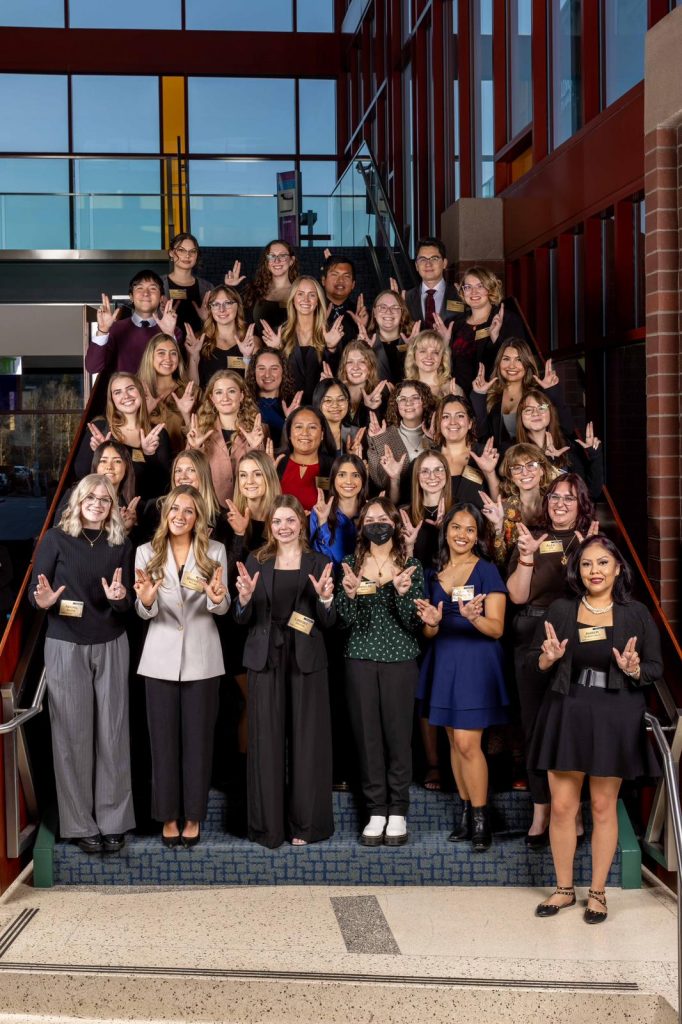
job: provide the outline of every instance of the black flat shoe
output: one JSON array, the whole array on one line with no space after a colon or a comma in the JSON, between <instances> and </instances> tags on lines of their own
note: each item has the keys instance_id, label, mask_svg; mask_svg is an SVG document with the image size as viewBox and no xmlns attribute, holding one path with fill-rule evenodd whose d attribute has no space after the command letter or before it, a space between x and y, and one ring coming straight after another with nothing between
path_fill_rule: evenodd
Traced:
<instances>
[{"instance_id":1,"label":"black flat shoe","mask_svg":"<svg viewBox=\"0 0 682 1024\"><path fill-rule=\"evenodd\" d=\"M196 836L189 836L181 835L180 839L181 843L184 848L191 848L195 846L199 843L201 836L200 827Z\"/></svg>"},{"instance_id":2,"label":"black flat shoe","mask_svg":"<svg viewBox=\"0 0 682 1024\"><path fill-rule=\"evenodd\" d=\"M602 923L606 920L608 915L606 898L605 897L605 890L598 890L588 889L588 900L593 899L604 907L604 911L594 911L587 908L584 912L584 922L591 925Z\"/></svg>"},{"instance_id":3,"label":"black flat shoe","mask_svg":"<svg viewBox=\"0 0 682 1024\"><path fill-rule=\"evenodd\" d=\"M557 886L552 895L568 896L572 897L571 901L562 905L555 905L545 902L541 903L536 907L535 916L542 918L547 918L555 916L562 910L576 905L575 891L574 887L565 887Z\"/></svg>"},{"instance_id":4,"label":"black flat shoe","mask_svg":"<svg viewBox=\"0 0 682 1024\"><path fill-rule=\"evenodd\" d=\"M469 801L463 801L462 811L462 815L459 827L455 827L448 837L448 841L453 843L466 841L472 839L471 805Z\"/></svg>"},{"instance_id":5,"label":"black flat shoe","mask_svg":"<svg viewBox=\"0 0 682 1024\"><path fill-rule=\"evenodd\" d=\"M125 845L125 834L108 834L102 836L103 848L103 853L111 853L120 851Z\"/></svg>"},{"instance_id":6,"label":"black flat shoe","mask_svg":"<svg viewBox=\"0 0 682 1024\"><path fill-rule=\"evenodd\" d=\"M84 852L88 854L92 854L101 853L103 849L103 842L101 834L97 834L89 837L81 837L74 840L77 846Z\"/></svg>"},{"instance_id":7,"label":"black flat shoe","mask_svg":"<svg viewBox=\"0 0 682 1024\"><path fill-rule=\"evenodd\" d=\"M533 835L527 834L525 838L525 842L528 847L535 850L546 848L549 844L549 825L541 833Z\"/></svg>"}]
</instances>

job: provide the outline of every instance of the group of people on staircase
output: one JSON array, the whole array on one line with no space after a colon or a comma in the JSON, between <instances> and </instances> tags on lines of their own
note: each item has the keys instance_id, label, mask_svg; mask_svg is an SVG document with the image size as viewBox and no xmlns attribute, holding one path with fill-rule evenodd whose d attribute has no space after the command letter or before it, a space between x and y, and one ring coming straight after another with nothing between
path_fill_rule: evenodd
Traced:
<instances>
[{"instance_id":1,"label":"group of people on staircase","mask_svg":"<svg viewBox=\"0 0 682 1024\"><path fill-rule=\"evenodd\" d=\"M226 678L242 697L235 742L246 757L248 836L257 844L302 846L329 838L334 830L332 787L358 781L367 817L359 841L367 847L407 842L413 735L421 737L428 789L441 788L437 737L444 728L460 808L450 839L482 852L492 844L486 738L506 743L526 764L512 782L529 787L534 809L526 841L532 850L552 842L558 889L536 912L546 917L575 902L572 869L576 843L582 839L581 791L588 776L592 811L593 880L586 920L605 919L604 885L617 844L616 803L621 781L658 773L643 732L644 688L662 673L658 634L646 608L632 599L632 572L614 544L601 533L594 506L603 485L603 449L589 422L582 437L576 430L555 367L532 351L521 318L504 305L501 281L485 267L472 267L449 285L445 248L437 238L420 239L414 260L421 284L403 293L394 282L366 306L350 257L328 253L319 280L299 273L297 253L280 239L266 246L250 282L237 261L217 287L197 275L199 244L185 232L172 240L168 276L142 269L130 282L130 307L115 309L103 294L85 367L106 377L105 413L91 421L74 458L75 481L36 553L30 599L47 613L46 666L61 833L89 853L120 851L133 824L128 721L129 682L144 676L151 765L151 811L167 847L196 845L206 815L216 732Z\"/></svg>"}]
</instances>

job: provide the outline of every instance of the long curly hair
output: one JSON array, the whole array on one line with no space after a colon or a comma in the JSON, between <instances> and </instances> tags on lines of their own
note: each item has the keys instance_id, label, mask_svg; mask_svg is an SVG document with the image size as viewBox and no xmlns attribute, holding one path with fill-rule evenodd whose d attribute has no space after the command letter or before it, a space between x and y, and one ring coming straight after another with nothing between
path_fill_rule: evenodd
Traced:
<instances>
[{"instance_id":1,"label":"long curly hair","mask_svg":"<svg viewBox=\"0 0 682 1024\"><path fill-rule=\"evenodd\" d=\"M188 377L183 354L181 347L175 338L165 333L158 333L149 340L144 350L138 371L138 376L143 385L147 387L152 397L158 397L157 371L153 368L154 354L159 345L164 343L173 345L178 355L178 365L172 376L174 381L178 382L179 386L175 393L181 398L188 383Z\"/></svg>"},{"instance_id":2,"label":"long curly hair","mask_svg":"<svg viewBox=\"0 0 682 1024\"><path fill-rule=\"evenodd\" d=\"M411 331L413 326L413 321L405 300L400 294L389 289L386 289L378 294L375 299L372 308L370 319L367 330L369 337L376 333L381 337L380 332L380 328L375 318L375 309L377 304L385 297L390 297L396 301L401 308L401 316L398 329L400 334L404 334L408 335Z\"/></svg>"},{"instance_id":3,"label":"long curly hair","mask_svg":"<svg viewBox=\"0 0 682 1024\"><path fill-rule=\"evenodd\" d=\"M124 506L128 505L135 495L136 484L133 464L129 449L122 443L113 439L101 443L94 451L91 466L91 474L104 475L98 473L98 467L105 451L110 448L121 458L125 466L125 474L118 488L118 499Z\"/></svg>"},{"instance_id":4,"label":"long curly hair","mask_svg":"<svg viewBox=\"0 0 682 1024\"><path fill-rule=\"evenodd\" d=\"M67 505L62 514L58 528L71 537L79 537L83 531L83 526L80 507L87 495L91 493L94 487L101 485L105 487L111 500L109 512L102 528L105 532L109 546L122 545L126 537L126 532L120 512L116 494L110 480L105 476L93 473L84 477L74 486Z\"/></svg>"},{"instance_id":5,"label":"long curly hair","mask_svg":"<svg viewBox=\"0 0 682 1024\"><path fill-rule=\"evenodd\" d=\"M547 433L551 434L554 445L557 449L565 447L567 443L562 432L556 407L543 390L532 388L525 392L517 407L516 420L516 440L521 443L534 443L523 423L522 413L531 399L539 405L545 404L549 406L549 423L545 430L544 445L547 444ZM552 462L555 466L563 468L568 464L567 452Z\"/></svg>"},{"instance_id":6,"label":"long curly hair","mask_svg":"<svg viewBox=\"0 0 682 1024\"><path fill-rule=\"evenodd\" d=\"M273 280L267 258L273 245L280 245L286 249L289 255L293 260L290 266L288 276L291 283L295 281L299 274L299 268L298 259L294 249L289 243L280 239L274 239L267 244L261 253L253 279L246 287L244 302L247 308L252 308L258 300L266 297Z\"/></svg>"},{"instance_id":7,"label":"long curly hair","mask_svg":"<svg viewBox=\"0 0 682 1024\"><path fill-rule=\"evenodd\" d=\"M349 389L352 385L347 376L346 369L348 359L351 354L360 354L368 366L368 376L363 388L364 392L368 394L376 387L379 381L379 371L378 362L375 353L363 341L353 340L346 345L343 351L339 365L338 377Z\"/></svg>"},{"instance_id":8,"label":"long curly hair","mask_svg":"<svg viewBox=\"0 0 682 1024\"><path fill-rule=\"evenodd\" d=\"M435 449L424 451L417 456L412 465L411 498L411 503L409 511L410 518L414 527L424 519L424 492L419 481L420 472L424 462L428 458L435 458L441 465L445 472L442 495L445 505L445 511L449 509L452 503L452 496L451 473L447 459L441 452Z\"/></svg>"},{"instance_id":9,"label":"long curly hair","mask_svg":"<svg viewBox=\"0 0 682 1024\"><path fill-rule=\"evenodd\" d=\"M173 488L163 501L160 513L160 523L151 541L153 555L146 567L148 574L156 581L160 579L164 582L169 539L169 529L168 522L172 506L179 496L184 495L191 497L196 510L196 519L192 535L192 543L196 564L203 576L209 581L219 563L208 557L209 533L209 526L206 507L199 491L190 485L181 485Z\"/></svg>"},{"instance_id":10,"label":"long curly hair","mask_svg":"<svg viewBox=\"0 0 682 1024\"><path fill-rule=\"evenodd\" d=\"M476 427L476 416L473 408L469 400L463 396L455 395L446 395L440 400L436 409L436 413L434 423L434 443L441 448L447 443L441 428L443 413L448 406L456 404L460 405L462 409L470 421L470 426L466 435L466 444L469 448L474 444L477 438Z\"/></svg>"},{"instance_id":11,"label":"long curly hair","mask_svg":"<svg viewBox=\"0 0 682 1024\"><path fill-rule=\"evenodd\" d=\"M249 432L253 427L255 418L258 414L258 408L246 386L244 378L237 372L230 370L219 370L210 378L205 391L203 400L198 410L197 419L199 433L205 433L215 428L218 421L218 413L212 401L213 390L219 381L226 380L238 387L243 397L237 415L236 424Z\"/></svg>"},{"instance_id":12,"label":"long curly hair","mask_svg":"<svg viewBox=\"0 0 682 1024\"><path fill-rule=\"evenodd\" d=\"M405 379L398 383L392 392L387 403L386 420L389 426L400 426L401 422L398 407L398 399L402 391L408 386L414 388L421 397L423 410L422 417L424 422L428 424L431 416L437 405L437 400L433 395L430 388L419 380Z\"/></svg>"},{"instance_id":13,"label":"long curly hair","mask_svg":"<svg viewBox=\"0 0 682 1024\"><path fill-rule=\"evenodd\" d=\"M553 527L549 515L549 497L560 483L568 484L573 493L577 499L577 505L575 529L585 535L591 524L597 517L595 505L590 496L588 488L584 480L577 473L569 473L560 475L552 482L544 495L542 505L542 516L539 524L543 530L548 529L552 531Z\"/></svg>"},{"instance_id":14,"label":"long curly hair","mask_svg":"<svg viewBox=\"0 0 682 1024\"><path fill-rule=\"evenodd\" d=\"M282 352L285 357L289 357L299 343L297 334L298 314L294 304L295 297L302 284L307 282L313 285L317 295L317 304L314 314L312 341L312 346L321 358L326 344L324 335L326 328L326 298L321 286L313 277L302 276L298 278L293 282L287 303L287 319L282 329Z\"/></svg>"},{"instance_id":15,"label":"long curly hair","mask_svg":"<svg viewBox=\"0 0 682 1024\"><path fill-rule=\"evenodd\" d=\"M221 507L214 487L207 456L202 450L189 448L184 450L175 456L172 464L170 477L171 485L176 486L184 486L174 484L176 468L181 459L189 460L193 464L199 480L198 490L204 502L208 525L213 528L221 513ZM157 507L161 507L166 496L161 496L157 501Z\"/></svg>"},{"instance_id":16,"label":"long curly hair","mask_svg":"<svg viewBox=\"0 0 682 1024\"><path fill-rule=\"evenodd\" d=\"M263 356L273 356L279 361L282 372L282 382L279 389L279 399L289 404L295 394L295 387L289 367L288 360L283 357L281 351L273 349L263 348L252 357L248 365L245 376L245 381L248 391L256 404L260 396L255 373L258 363Z\"/></svg>"},{"instance_id":17,"label":"long curly hair","mask_svg":"<svg viewBox=\"0 0 682 1024\"><path fill-rule=\"evenodd\" d=\"M541 475L539 487L540 492L543 496L559 472L551 464L541 450L534 444L523 443L511 446L506 452L499 467L498 474L500 478L500 489L504 497L519 496L520 492L518 487L514 481L511 472L511 466L520 460L534 461L539 463L541 468Z\"/></svg>"},{"instance_id":18,"label":"long curly hair","mask_svg":"<svg viewBox=\"0 0 682 1024\"><path fill-rule=\"evenodd\" d=\"M384 497L370 498L361 510L357 525L357 537L354 555L354 574L359 575L362 571L363 563L370 549L370 543L363 535L364 523L369 509L378 505L389 518L394 527L394 531L390 555L398 568L403 569L407 559L407 554L402 522L399 512L390 500Z\"/></svg>"},{"instance_id":19,"label":"long curly hair","mask_svg":"<svg viewBox=\"0 0 682 1024\"><path fill-rule=\"evenodd\" d=\"M271 559L276 557L278 549L277 542L273 536L271 525L275 512L282 508L292 509L296 514L301 525L300 540L302 553L310 551L307 535L308 526L305 512L299 501L295 496L287 494L280 494L274 499L266 520L265 531L266 543L253 554L256 560L262 564Z\"/></svg>"},{"instance_id":20,"label":"long curly hair","mask_svg":"<svg viewBox=\"0 0 682 1024\"><path fill-rule=\"evenodd\" d=\"M412 338L408 345L405 357L404 373L406 378L419 379L419 371L416 361L416 353L420 346L427 342L435 342L440 350L440 360L437 372L437 385L441 390L451 379L451 357L449 344L434 330L425 330L420 332Z\"/></svg>"},{"instance_id":21,"label":"long curly hair","mask_svg":"<svg viewBox=\"0 0 682 1024\"><path fill-rule=\"evenodd\" d=\"M140 406L135 415L136 419L136 426L146 434L151 430L151 425L142 384L138 376L128 372L116 372L111 378L107 387L106 420L114 437L118 440L123 440L120 432L125 423L125 416L115 407L112 397L112 390L116 381L123 379L132 381L138 392L140 399Z\"/></svg>"},{"instance_id":22,"label":"long curly hair","mask_svg":"<svg viewBox=\"0 0 682 1024\"><path fill-rule=\"evenodd\" d=\"M243 301L238 291L234 288L223 284L216 287L208 294L208 316L204 322L202 330L206 337L201 350L201 357L207 359L211 358L216 348L218 332L218 327L211 310L211 305L220 295L224 295L237 304L237 313L235 321L235 333L241 342L246 334L247 327Z\"/></svg>"},{"instance_id":23,"label":"long curly hair","mask_svg":"<svg viewBox=\"0 0 682 1024\"><path fill-rule=\"evenodd\" d=\"M507 350L512 349L517 351L524 368L524 377L522 382L522 390L526 391L534 386L534 376L539 374L538 367L533 353L530 347L524 340L516 338L508 338L500 346L493 367L491 376L498 378L487 393L486 404L488 411L501 401L505 386L504 382L500 374L500 363Z\"/></svg>"}]
</instances>

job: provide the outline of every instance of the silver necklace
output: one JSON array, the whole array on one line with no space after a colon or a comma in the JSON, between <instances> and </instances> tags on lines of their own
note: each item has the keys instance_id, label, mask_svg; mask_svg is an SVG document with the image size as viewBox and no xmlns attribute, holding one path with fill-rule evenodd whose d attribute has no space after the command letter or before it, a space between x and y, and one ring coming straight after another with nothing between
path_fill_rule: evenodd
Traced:
<instances>
[{"instance_id":1,"label":"silver necklace","mask_svg":"<svg viewBox=\"0 0 682 1024\"><path fill-rule=\"evenodd\" d=\"M90 545L91 548L94 548L95 543L99 540L103 532L103 526L99 531L96 537L92 540L86 535L83 528L83 535L84 537Z\"/></svg>"},{"instance_id":2,"label":"silver necklace","mask_svg":"<svg viewBox=\"0 0 682 1024\"><path fill-rule=\"evenodd\" d=\"M608 605L603 608L596 608L589 603L584 595L581 598L582 604L586 607L588 611L595 615L602 615L608 613L613 607L614 603L613 601Z\"/></svg>"}]
</instances>

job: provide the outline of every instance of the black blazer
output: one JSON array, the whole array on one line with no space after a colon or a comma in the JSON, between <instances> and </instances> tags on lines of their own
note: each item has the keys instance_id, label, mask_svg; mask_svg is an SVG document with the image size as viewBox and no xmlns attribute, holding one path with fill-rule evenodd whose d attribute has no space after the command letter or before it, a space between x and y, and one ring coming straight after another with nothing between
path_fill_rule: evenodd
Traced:
<instances>
[{"instance_id":1,"label":"black blazer","mask_svg":"<svg viewBox=\"0 0 682 1024\"><path fill-rule=\"evenodd\" d=\"M468 311L466 306L456 288L452 285L446 283L443 303L437 312L446 323ZM413 321L424 321L424 315L421 298L422 282L417 286L411 289L406 293L405 300Z\"/></svg>"},{"instance_id":2,"label":"black blazer","mask_svg":"<svg viewBox=\"0 0 682 1024\"><path fill-rule=\"evenodd\" d=\"M326 648L321 630L333 626L336 616L334 601L327 609L320 601L308 577L311 573L317 580L330 559L316 552L303 552L301 561L295 610L316 621L310 635L294 629L295 659L301 672L309 673L326 669L327 665ZM271 620L271 608L275 561L274 557L261 565L251 553L246 560L246 568L252 578L257 571L260 575L253 596L246 606L242 607L236 595L232 604L233 614L236 622L250 626L244 649L243 666L254 671L262 671L267 663L270 644Z\"/></svg>"},{"instance_id":3,"label":"black blazer","mask_svg":"<svg viewBox=\"0 0 682 1024\"><path fill-rule=\"evenodd\" d=\"M484 441L492 436L501 456L515 442L509 435L503 421L501 399L488 411L487 406L487 396L472 390L470 397L472 406L476 415L476 430L479 441ZM572 414L564 398L561 382L551 387L544 389L547 396L556 408L560 426L565 437L570 438L574 436L574 426Z\"/></svg>"},{"instance_id":4,"label":"black blazer","mask_svg":"<svg viewBox=\"0 0 682 1024\"><path fill-rule=\"evenodd\" d=\"M525 659L525 671L537 678L551 677L550 688L556 692L569 694L573 653L576 643L574 635L579 603L579 597L556 599L549 607L546 618L538 622L532 642ZM640 687L652 684L661 678L663 669L659 632L647 608L639 602L632 601L628 604L613 604L613 645L620 653L631 636L637 637L636 648L640 658L640 676L637 681L624 674L613 657L610 663L607 689L620 689L624 687ZM544 673L537 665L545 638L545 621L552 624L560 642L568 637L569 641L564 656Z\"/></svg>"}]
</instances>

